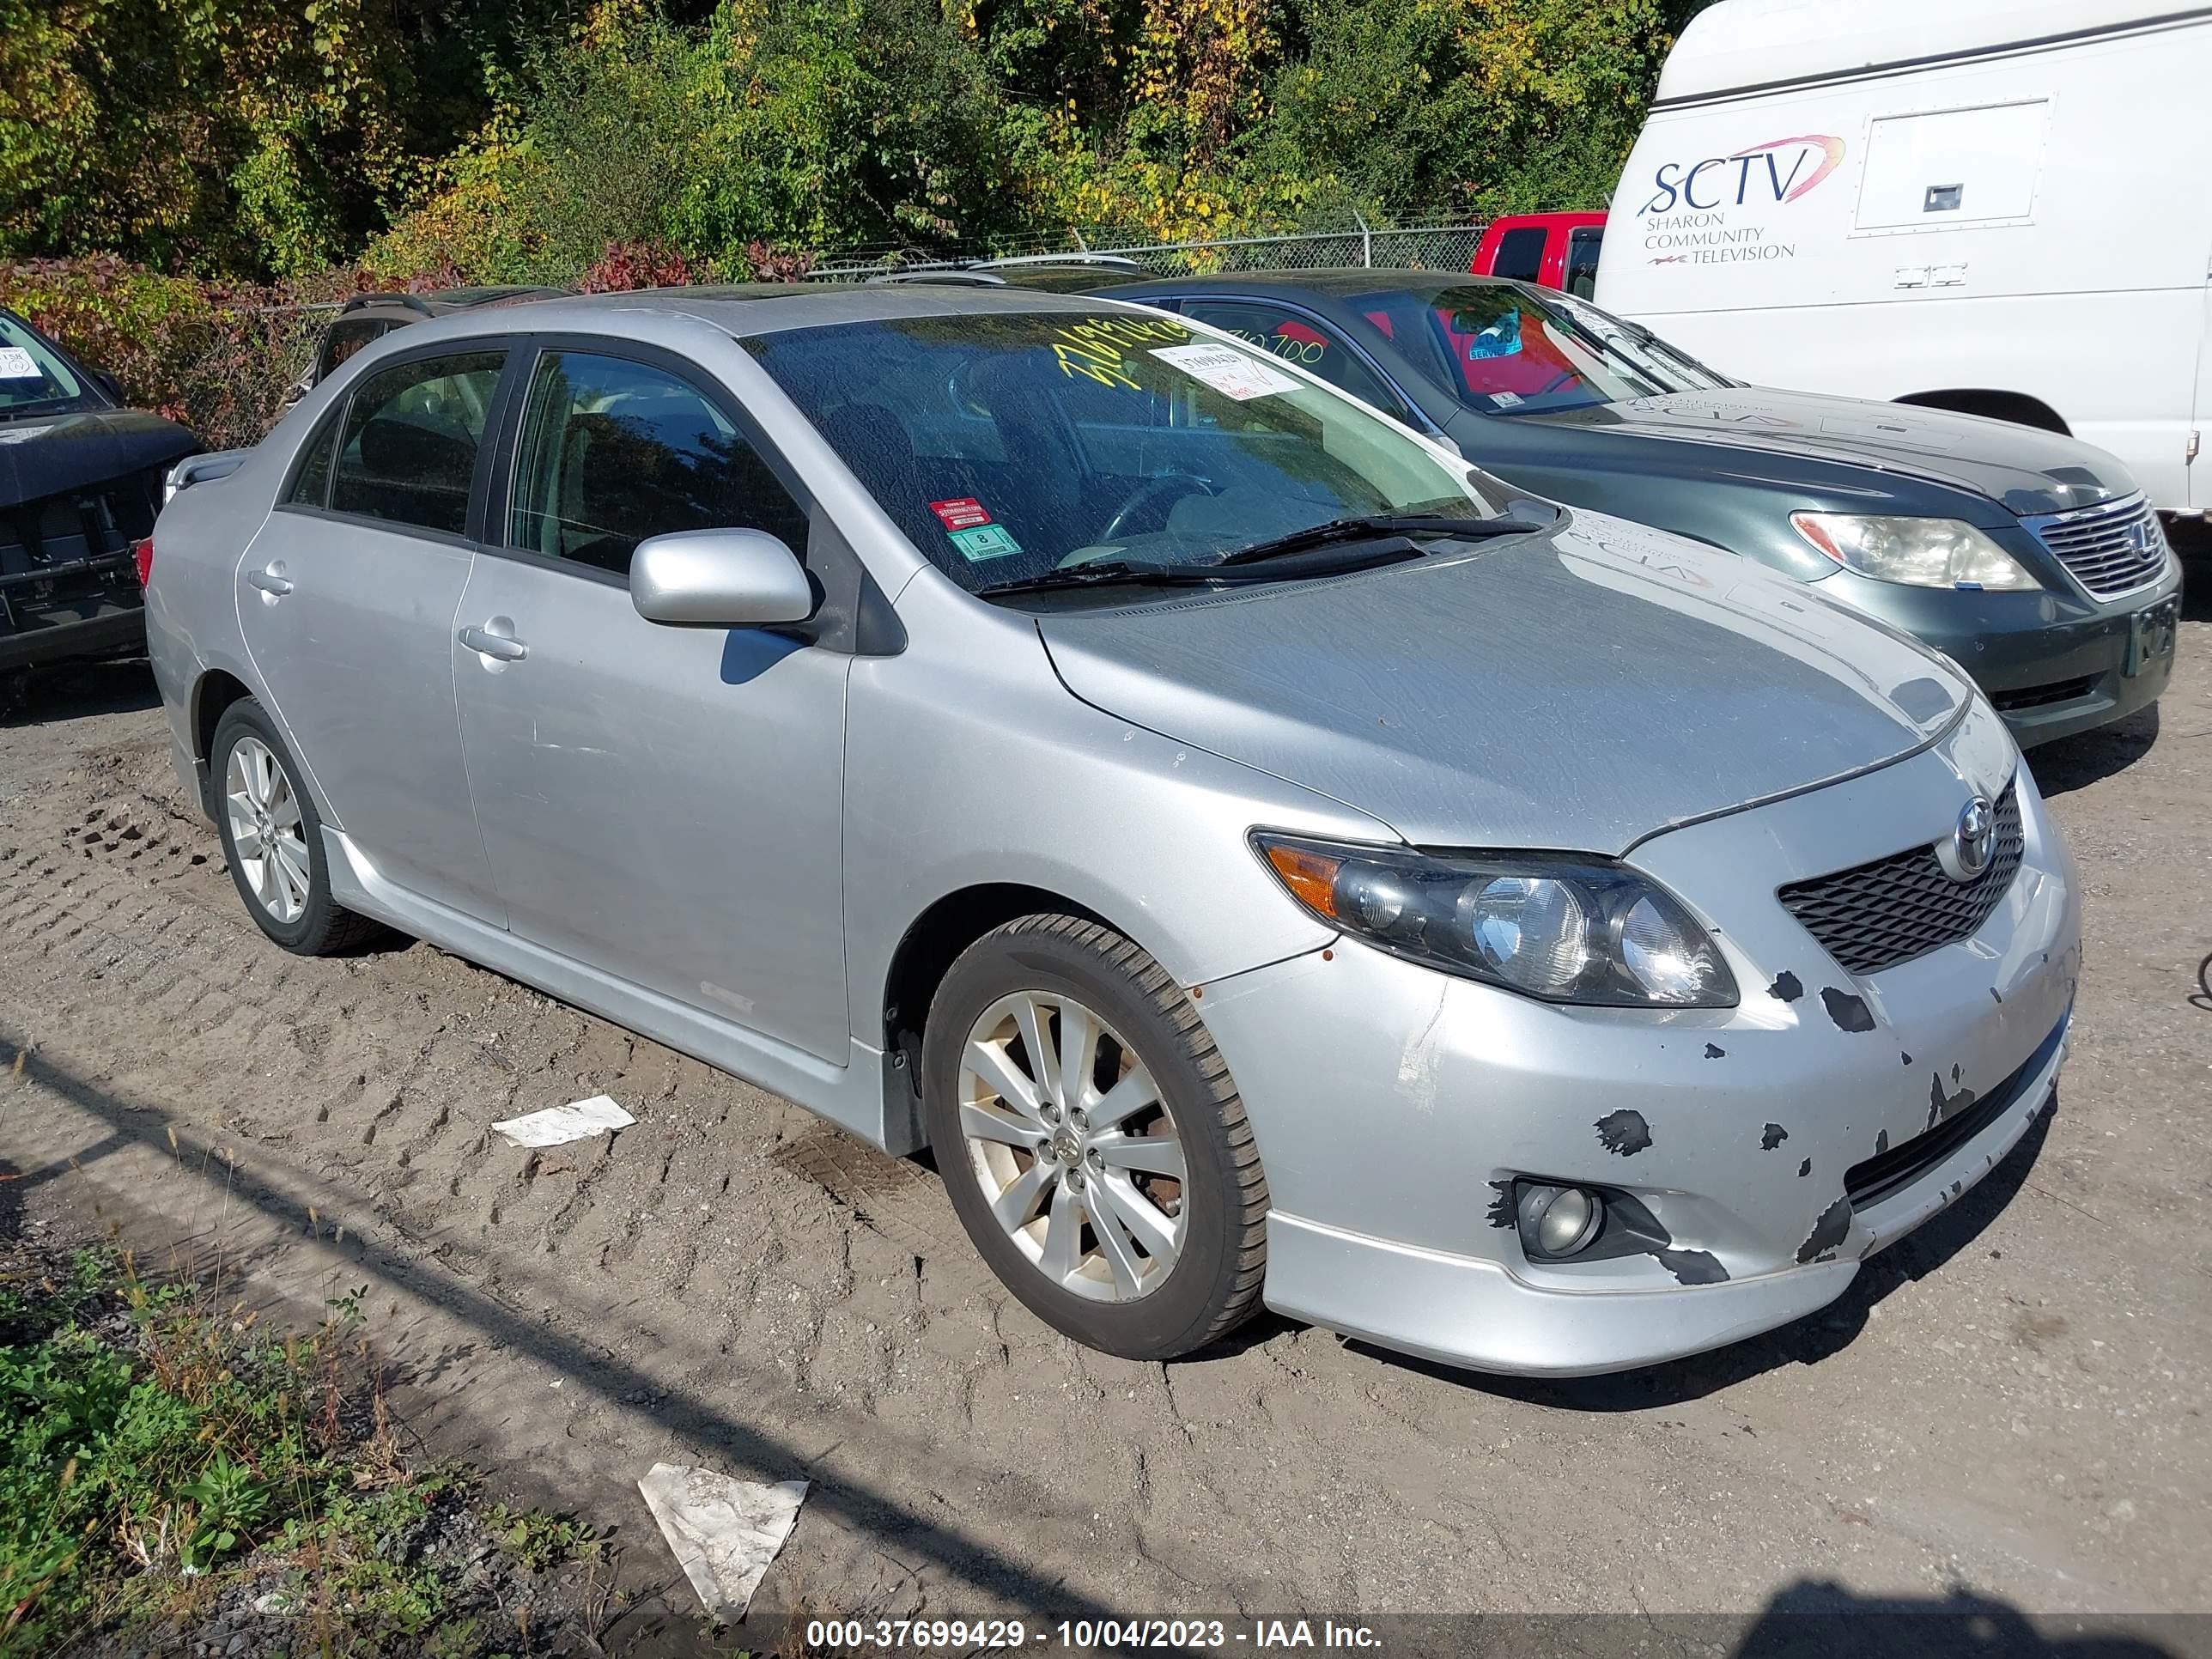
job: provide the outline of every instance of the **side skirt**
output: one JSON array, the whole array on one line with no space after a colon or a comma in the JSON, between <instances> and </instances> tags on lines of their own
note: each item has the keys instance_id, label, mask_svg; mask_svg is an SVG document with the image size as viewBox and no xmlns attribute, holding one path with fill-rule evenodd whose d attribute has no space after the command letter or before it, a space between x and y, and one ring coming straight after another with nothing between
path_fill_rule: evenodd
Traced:
<instances>
[{"instance_id":1,"label":"side skirt","mask_svg":"<svg viewBox=\"0 0 2212 1659\"><path fill-rule=\"evenodd\" d=\"M854 1040L848 1063L839 1066L621 979L409 891L385 878L342 831L325 825L324 839L333 895L344 908L368 915L785 1097L890 1153L903 1156L921 1148L920 1127L905 1106L903 1085L894 1097L886 1085L894 1078L881 1051ZM902 1103L895 1118L886 1107L894 1097Z\"/></svg>"}]
</instances>

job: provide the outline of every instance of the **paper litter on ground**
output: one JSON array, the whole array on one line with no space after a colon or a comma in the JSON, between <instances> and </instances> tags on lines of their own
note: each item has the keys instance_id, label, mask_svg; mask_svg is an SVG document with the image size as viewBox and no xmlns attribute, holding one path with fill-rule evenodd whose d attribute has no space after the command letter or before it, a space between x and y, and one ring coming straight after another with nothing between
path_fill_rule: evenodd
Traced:
<instances>
[{"instance_id":1,"label":"paper litter on ground","mask_svg":"<svg viewBox=\"0 0 2212 1659\"><path fill-rule=\"evenodd\" d=\"M547 1109L490 1126L516 1146L535 1148L554 1146L632 1125L636 1120L611 1097L602 1095L561 1107Z\"/></svg>"},{"instance_id":2,"label":"paper litter on ground","mask_svg":"<svg viewBox=\"0 0 2212 1659\"><path fill-rule=\"evenodd\" d=\"M704 1468L657 1463L639 1483L641 1492L678 1562L709 1615L722 1623L741 1620L767 1570L789 1535L810 1483L802 1480L770 1484L739 1481Z\"/></svg>"}]
</instances>

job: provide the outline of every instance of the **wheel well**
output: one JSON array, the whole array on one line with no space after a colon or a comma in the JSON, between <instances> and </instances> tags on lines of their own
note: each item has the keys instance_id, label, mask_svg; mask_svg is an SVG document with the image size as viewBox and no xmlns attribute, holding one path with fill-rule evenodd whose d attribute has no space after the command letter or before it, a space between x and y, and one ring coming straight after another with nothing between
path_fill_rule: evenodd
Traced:
<instances>
[{"instance_id":1,"label":"wheel well","mask_svg":"<svg viewBox=\"0 0 2212 1659\"><path fill-rule=\"evenodd\" d=\"M191 711L192 759L199 764L204 797L212 791L207 770L214 732L224 712L234 703L252 695L251 689L234 676L222 670L212 670L203 676L194 689ZM204 798L202 806L212 815L212 802Z\"/></svg>"},{"instance_id":2,"label":"wheel well","mask_svg":"<svg viewBox=\"0 0 2212 1659\"><path fill-rule=\"evenodd\" d=\"M993 884L963 889L933 902L909 927L896 951L887 975L883 1000L885 1054L902 1069L909 1087L919 1100L921 1034L934 993L954 961L973 943L994 929L1022 915L1043 913L1074 915L1109 927L1114 925L1089 908L1048 890L1014 884Z\"/></svg>"},{"instance_id":3,"label":"wheel well","mask_svg":"<svg viewBox=\"0 0 2212 1659\"><path fill-rule=\"evenodd\" d=\"M202 677L194 692L193 715L194 759L208 760L215 730L223 713L234 702L252 695L250 689L234 676L222 670L211 670Z\"/></svg>"},{"instance_id":4,"label":"wheel well","mask_svg":"<svg viewBox=\"0 0 2212 1659\"><path fill-rule=\"evenodd\" d=\"M2070 436L2069 428L2055 410L2039 399L2023 393L1987 389L1948 389L1913 394L1895 399L1898 403L1978 415Z\"/></svg>"}]
</instances>

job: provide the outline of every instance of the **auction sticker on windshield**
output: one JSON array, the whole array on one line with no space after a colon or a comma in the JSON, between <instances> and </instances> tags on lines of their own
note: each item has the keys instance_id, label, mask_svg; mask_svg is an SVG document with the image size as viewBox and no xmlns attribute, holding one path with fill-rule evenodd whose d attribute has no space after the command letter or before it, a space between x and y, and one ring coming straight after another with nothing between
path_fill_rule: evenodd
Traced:
<instances>
[{"instance_id":1,"label":"auction sticker on windshield","mask_svg":"<svg viewBox=\"0 0 2212 1659\"><path fill-rule=\"evenodd\" d=\"M0 347L0 380L43 379L42 372L27 349L18 347Z\"/></svg>"},{"instance_id":2,"label":"auction sticker on windshield","mask_svg":"<svg viewBox=\"0 0 2212 1659\"><path fill-rule=\"evenodd\" d=\"M993 523L992 514L974 498L957 498L929 503L930 508L949 532Z\"/></svg>"},{"instance_id":3,"label":"auction sticker on windshield","mask_svg":"<svg viewBox=\"0 0 2212 1659\"><path fill-rule=\"evenodd\" d=\"M1297 389L1299 382L1232 349L1212 344L1191 344L1153 349L1150 355L1177 368L1231 398L1242 401Z\"/></svg>"},{"instance_id":4,"label":"auction sticker on windshield","mask_svg":"<svg viewBox=\"0 0 2212 1659\"><path fill-rule=\"evenodd\" d=\"M996 524L985 524L965 528L948 530L948 537L966 560L975 562L1019 554L1022 550L1018 543L1003 526Z\"/></svg>"}]
</instances>

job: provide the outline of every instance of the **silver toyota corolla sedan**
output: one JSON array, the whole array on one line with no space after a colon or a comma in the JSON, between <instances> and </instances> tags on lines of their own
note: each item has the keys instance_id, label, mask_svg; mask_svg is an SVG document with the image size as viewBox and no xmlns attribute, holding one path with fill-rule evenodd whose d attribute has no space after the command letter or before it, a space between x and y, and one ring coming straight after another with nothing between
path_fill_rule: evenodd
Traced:
<instances>
[{"instance_id":1,"label":"silver toyota corolla sedan","mask_svg":"<svg viewBox=\"0 0 2212 1659\"><path fill-rule=\"evenodd\" d=\"M1181 1355L1268 1307L1439 1360L1510 1372L1597 1373L1712 1347L1803 1316L1988 1171L2052 1099L2077 972L2077 887L2068 854L2000 718L1946 660L1744 561L1602 515L1525 498L1294 368L1186 321L1102 301L988 289L684 290L548 302L410 326L357 355L250 453L187 464L150 550L149 636L181 772L216 822L240 896L271 940L301 953L350 947L380 923L423 938L774 1090L896 1154L929 1148L978 1251L1037 1316L1079 1340L1132 1358Z\"/></svg>"}]
</instances>

